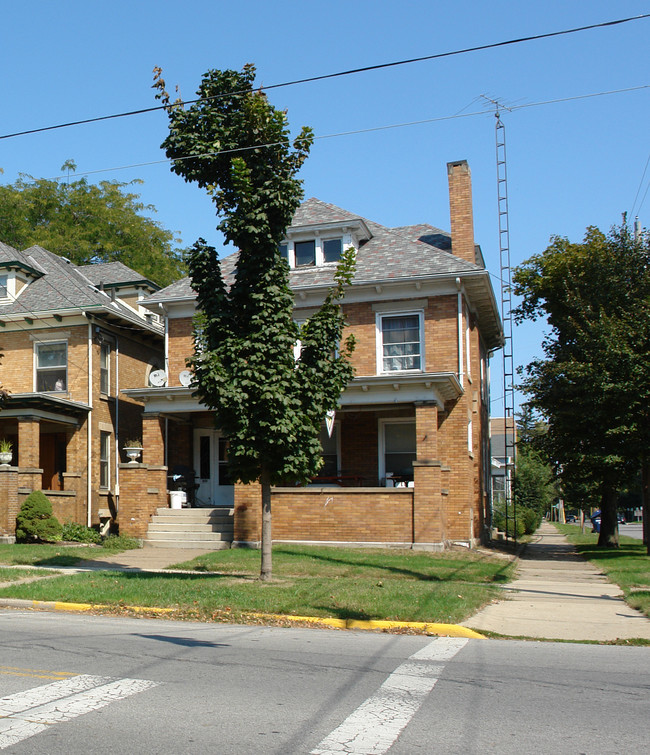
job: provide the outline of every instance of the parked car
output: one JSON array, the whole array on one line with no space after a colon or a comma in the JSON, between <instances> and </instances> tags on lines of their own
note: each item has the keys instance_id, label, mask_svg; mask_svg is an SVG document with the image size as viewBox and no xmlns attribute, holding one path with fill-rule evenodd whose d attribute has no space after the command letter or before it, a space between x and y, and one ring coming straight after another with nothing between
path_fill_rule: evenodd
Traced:
<instances>
[{"instance_id":1,"label":"parked car","mask_svg":"<svg viewBox=\"0 0 650 755\"><path fill-rule=\"evenodd\" d=\"M626 520L624 515L622 513L618 513L617 515L618 523L621 524L626 524Z\"/></svg>"},{"instance_id":2,"label":"parked car","mask_svg":"<svg viewBox=\"0 0 650 755\"><path fill-rule=\"evenodd\" d=\"M592 523L592 532L596 533L600 533L601 518L601 514L600 509L592 514L590 518Z\"/></svg>"}]
</instances>

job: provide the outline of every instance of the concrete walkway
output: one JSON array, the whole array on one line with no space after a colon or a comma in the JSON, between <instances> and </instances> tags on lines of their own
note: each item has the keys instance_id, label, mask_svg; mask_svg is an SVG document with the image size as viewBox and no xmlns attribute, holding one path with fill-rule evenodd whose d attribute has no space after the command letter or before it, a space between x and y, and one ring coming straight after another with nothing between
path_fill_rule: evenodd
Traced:
<instances>
[{"instance_id":1,"label":"concrete walkway","mask_svg":"<svg viewBox=\"0 0 650 755\"><path fill-rule=\"evenodd\" d=\"M111 569L125 571L155 571L166 570L170 565L186 562L206 553L212 552L212 549L159 547L145 546L141 548L124 551L116 554L106 555L101 558L81 562L75 565L74 569Z\"/></svg>"},{"instance_id":2,"label":"concrete walkway","mask_svg":"<svg viewBox=\"0 0 650 755\"><path fill-rule=\"evenodd\" d=\"M536 533L535 541L525 546L519 561L516 580L502 588L507 594L506 600L488 606L464 622L464 626L480 631L496 632L502 635L552 639L610 641L618 639L650 638L650 620L623 602L621 590L576 551L552 524L544 522Z\"/></svg>"}]
</instances>

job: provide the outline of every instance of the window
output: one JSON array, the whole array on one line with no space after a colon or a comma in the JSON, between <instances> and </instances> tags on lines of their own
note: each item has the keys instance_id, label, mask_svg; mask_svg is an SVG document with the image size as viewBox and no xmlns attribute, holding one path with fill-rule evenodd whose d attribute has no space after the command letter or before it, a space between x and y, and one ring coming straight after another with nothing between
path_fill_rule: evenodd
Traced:
<instances>
[{"instance_id":1,"label":"window","mask_svg":"<svg viewBox=\"0 0 650 755\"><path fill-rule=\"evenodd\" d=\"M421 320L421 315L417 313L412 314L384 315L379 315L379 325L381 349L381 372L386 372L415 370L420 370L422 365Z\"/></svg>"},{"instance_id":2,"label":"window","mask_svg":"<svg viewBox=\"0 0 650 755\"><path fill-rule=\"evenodd\" d=\"M8 275L0 275L0 299L8 297Z\"/></svg>"},{"instance_id":3,"label":"window","mask_svg":"<svg viewBox=\"0 0 650 755\"><path fill-rule=\"evenodd\" d=\"M316 259L316 246L314 240L307 241L295 242L294 246L295 256L295 263L296 267L307 266L314 266Z\"/></svg>"},{"instance_id":4,"label":"window","mask_svg":"<svg viewBox=\"0 0 650 755\"><path fill-rule=\"evenodd\" d=\"M283 243L279 245L279 249L280 255L289 265L289 252L288 245L287 243Z\"/></svg>"},{"instance_id":5,"label":"window","mask_svg":"<svg viewBox=\"0 0 650 755\"><path fill-rule=\"evenodd\" d=\"M41 392L67 391L67 342L58 342L56 343L42 343L36 344L36 391Z\"/></svg>"},{"instance_id":6,"label":"window","mask_svg":"<svg viewBox=\"0 0 650 755\"><path fill-rule=\"evenodd\" d=\"M335 239L327 239L323 241L323 259L324 263L335 262L339 261L342 253L342 240L340 237Z\"/></svg>"},{"instance_id":7,"label":"window","mask_svg":"<svg viewBox=\"0 0 650 755\"><path fill-rule=\"evenodd\" d=\"M109 343L103 342L100 345L100 393L105 394L110 394L110 356L111 348Z\"/></svg>"},{"instance_id":8,"label":"window","mask_svg":"<svg viewBox=\"0 0 650 755\"><path fill-rule=\"evenodd\" d=\"M110 443L111 433L101 431L100 434L100 479L99 486L103 489L108 489L110 486Z\"/></svg>"},{"instance_id":9,"label":"window","mask_svg":"<svg viewBox=\"0 0 650 755\"><path fill-rule=\"evenodd\" d=\"M395 484L406 483L413 480L413 463L416 459L416 432L415 423L411 421L405 422L382 422L383 436L383 459L380 459L380 469L383 465L383 471L386 478L395 480Z\"/></svg>"}]
</instances>

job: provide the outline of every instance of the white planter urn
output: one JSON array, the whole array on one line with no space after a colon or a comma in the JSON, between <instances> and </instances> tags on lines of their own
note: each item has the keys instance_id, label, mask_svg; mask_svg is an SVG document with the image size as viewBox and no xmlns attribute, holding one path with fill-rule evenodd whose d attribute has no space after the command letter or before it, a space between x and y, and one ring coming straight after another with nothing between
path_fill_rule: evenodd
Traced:
<instances>
[{"instance_id":1,"label":"white planter urn","mask_svg":"<svg viewBox=\"0 0 650 755\"><path fill-rule=\"evenodd\" d=\"M143 449L140 447L124 447L124 451L129 459L129 464L137 464Z\"/></svg>"},{"instance_id":2,"label":"white planter urn","mask_svg":"<svg viewBox=\"0 0 650 755\"><path fill-rule=\"evenodd\" d=\"M9 452L0 452L0 464L5 465L10 465L12 460L13 454L10 450Z\"/></svg>"}]
</instances>

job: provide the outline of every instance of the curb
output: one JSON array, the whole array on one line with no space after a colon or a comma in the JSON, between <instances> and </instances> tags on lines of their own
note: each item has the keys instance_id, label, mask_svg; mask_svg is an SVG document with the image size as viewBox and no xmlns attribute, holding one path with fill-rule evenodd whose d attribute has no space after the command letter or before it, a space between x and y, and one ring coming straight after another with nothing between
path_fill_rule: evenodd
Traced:
<instances>
[{"instance_id":1,"label":"curb","mask_svg":"<svg viewBox=\"0 0 650 755\"><path fill-rule=\"evenodd\" d=\"M437 636L458 637L477 639L487 639L484 635L466 627L454 624L397 621L340 619L317 617L305 617L289 615L253 613L248 615L255 618L290 622L315 624L337 629L361 630L410 629ZM95 609L109 609L122 608L138 612L158 613L162 614L171 613L176 609L169 608L79 603L3 598L0 602L0 607L6 607L48 611L85 612Z\"/></svg>"}]
</instances>

